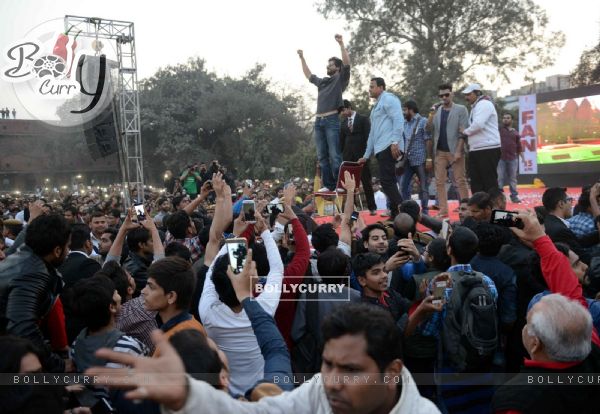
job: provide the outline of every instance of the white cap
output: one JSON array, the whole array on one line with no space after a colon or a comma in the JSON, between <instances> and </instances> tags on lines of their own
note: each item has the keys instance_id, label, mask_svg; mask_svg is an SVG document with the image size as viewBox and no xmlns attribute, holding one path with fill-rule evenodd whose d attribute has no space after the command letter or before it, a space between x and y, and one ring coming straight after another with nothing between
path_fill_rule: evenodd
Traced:
<instances>
[{"instance_id":1,"label":"white cap","mask_svg":"<svg viewBox=\"0 0 600 414\"><path fill-rule=\"evenodd\" d=\"M472 83L474 84L469 84L462 92L462 94L467 94L476 91L480 91L482 90L481 85L480 85L476 83Z\"/></svg>"}]
</instances>

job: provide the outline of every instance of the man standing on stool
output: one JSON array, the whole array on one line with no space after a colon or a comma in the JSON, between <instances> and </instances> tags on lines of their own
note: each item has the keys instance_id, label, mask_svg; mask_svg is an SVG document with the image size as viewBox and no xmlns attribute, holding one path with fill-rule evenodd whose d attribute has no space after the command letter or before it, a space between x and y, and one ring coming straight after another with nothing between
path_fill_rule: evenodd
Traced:
<instances>
[{"instance_id":1,"label":"man standing on stool","mask_svg":"<svg viewBox=\"0 0 600 414\"><path fill-rule=\"evenodd\" d=\"M369 118L354 111L350 101L344 99L343 104L344 108L342 112L344 119L341 127L340 136L340 143L344 161L349 161L356 162L365 152L370 131L370 122ZM377 210L371 180L371 174L368 160L363 166L361 180L367 203L368 208L370 211L371 215L375 215Z\"/></svg>"},{"instance_id":2,"label":"man standing on stool","mask_svg":"<svg viewBox=\"0 0 600 414\"><path fill-rule=\"evenodd\" d=\"M497 114L495 107L489 98L483 95L480 84L471 84L462 92L471 107L470 120L470 127L459 130L466 136L469 148L469 155L468 168L471 181L471 193L486 191L498 185L497 168L501 153Z\"/></svg>"},{"instance_id":3,"label":"man standing on stool","mask_svg":"<svg viewBox=\"0 0 600 414\"><path fill-rule=\"evenodd\" d=\"M400 99L393 94L385 91L386 86L384 78L371 78L369 90L370 97L376 99L375 105L372 109L370 117L371 127L367 143L367 147L363 156L357 162L365 164L371 155L375 153L379 166L379 177L383 191L389 200L391 217L395 217L398 213L398 207L402 200L397 184L395 172L395 162L404 156L404 142L403 138L404 120Z\"/></svg>"},{"instance_id":4,"label":"man standing on stool","mask_svg":"<svg viewBox=\"0 0 600 414\"><path fill-rule=\"evenodd\" d=\"M314 132L318 158L322 175L323 187L318 191L335 191L337 186L338 171L342 161L339 136L340 130L339 110L343 107L342 92L348 87L350 75L350 59L341 35L336 34L335 39L340 46L342 58L333 57L329 59L327 67L327 77L319 78L311 72L306 63L301 49L297 51L301 61L303 71L306 78L318 88L317 111Z\"/></svg>"},{"instance_id":5,"label":"man standing on stool","mask_svg":"<svg viewBox=\"0 0 600 414\"><path fill-rule=\"evenodd\" d=\"M508 183L510 191L510 198L513 203L521 203L518 197L517 184L518 162L518 156L524 161L524 155L521 144L520 135L512 126L513 119L511 113L504 113L502 119L502 125L499 130L501 141L501 158L498 164L497 170L498 176L498 187L503 190L504 184Z\"/></svg>"}]
</instances>

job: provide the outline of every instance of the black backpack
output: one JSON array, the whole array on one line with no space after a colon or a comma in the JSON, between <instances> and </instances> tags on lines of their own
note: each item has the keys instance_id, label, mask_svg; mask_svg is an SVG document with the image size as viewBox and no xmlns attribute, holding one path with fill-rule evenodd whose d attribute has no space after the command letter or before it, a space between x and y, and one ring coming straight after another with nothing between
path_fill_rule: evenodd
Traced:
<instances>
[{"instance_id":1,"label":"black backpack","mask_svg":"<svg viewBox=\"0 0 600 414\"><path fill-rule=\"evenodd\" d=\"M485 367L491 364L498 342L498 327L496 306L490 291L483 281L483 275L478 272L461 272L450 272L452 279L452 292L446 306L446 316L443 322L441 339L447 360L452 368L459 372L472 371L485 371Z\"/></svg>"}]
</instances>

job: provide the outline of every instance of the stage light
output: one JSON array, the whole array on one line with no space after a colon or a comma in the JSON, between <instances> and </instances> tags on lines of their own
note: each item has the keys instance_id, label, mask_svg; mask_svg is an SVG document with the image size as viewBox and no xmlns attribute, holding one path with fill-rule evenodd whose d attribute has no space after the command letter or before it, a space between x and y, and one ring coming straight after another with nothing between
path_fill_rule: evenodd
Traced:
<instances>
[{"instance_id":1,"label":"stage light","mask_svg":"<svg viewBox=\"0 0 600 414\"><path fill-rule=\"evenodd\" d=\"M82 178L82 174L81 176L80 174L76 176L77 179L81 179Z\"/></svg>"}]
</instances>

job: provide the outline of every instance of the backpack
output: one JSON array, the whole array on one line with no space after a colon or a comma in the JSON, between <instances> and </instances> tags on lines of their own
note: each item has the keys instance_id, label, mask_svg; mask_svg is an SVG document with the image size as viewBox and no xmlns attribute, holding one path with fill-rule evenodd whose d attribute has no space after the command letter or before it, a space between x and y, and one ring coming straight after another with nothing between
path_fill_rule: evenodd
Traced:
<instances>
[{"instance_id":1,"label":"backpack","mask_svg":"<svg viewBox=\"0 0 600 414\"><path fill-rule=\"evenodd\" d=\"M320 372L322 359L321 360L322 346L319 334L320 330L318 314L318 292L308 292L306 295L306 301L305 316L306 324L305 333L294 346L291 353L291 360L293 372L297 374L304 374L308 377L312 374Z\"/></svg>"},{"instance_id":2,"label":"backpack","mask_svg":"<svg viewBox=\"0 0 600 414\"><path fill-rule=\"evenodd\" d=\"M476 272L450 272L452 279L452 292L446 306L446 316L443 321L441 340L447 360L452 368L460 372L485 370L485 366L491 363L498 344L498 323L496 307L490 291L483 281L483 274Z\"/></svg>"}]
</instances>

